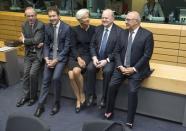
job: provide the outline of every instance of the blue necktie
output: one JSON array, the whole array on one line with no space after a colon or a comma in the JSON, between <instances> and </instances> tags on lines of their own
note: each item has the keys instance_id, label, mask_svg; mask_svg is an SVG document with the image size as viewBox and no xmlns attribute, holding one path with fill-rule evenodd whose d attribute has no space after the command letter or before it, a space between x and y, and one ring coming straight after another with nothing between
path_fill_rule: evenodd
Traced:
<instances>
[{"instance_id":1,"label":"blue necktie","mask_svg":"<svg viewBox=\"0 0 186 131\"><path fill-rule=\"evenodd\" d=\"M103 35L100 48L99 53L99 57L100 59L104 59L104 55L107 43L108 31L108 29L105 29L104 35Z\"/></svg>"},{"instance_id":2,"label":"blue necktie","mask_svg":"<svg viewBox=\"0 0 186 131\"><path fill-rule=\"evenodd\" d=\"M128 43L126 53L125 55L124 66L128 67L132 66L130 65L131 63L130 64L131 55L131 50L133 42L132 40L132 36L134 32L132 31L131 31L128 39Z\"/></svg>"}]
</instances>

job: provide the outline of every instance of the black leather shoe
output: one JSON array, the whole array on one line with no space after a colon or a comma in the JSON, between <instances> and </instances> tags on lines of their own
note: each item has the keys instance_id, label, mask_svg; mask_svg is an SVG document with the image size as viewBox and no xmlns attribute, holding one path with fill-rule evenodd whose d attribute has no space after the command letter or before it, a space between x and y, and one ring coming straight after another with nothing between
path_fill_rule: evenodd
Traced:
<instances>
[{"instance_id":1,"label":"black leather shoe","mask_svg":"<svg viewBox=\"0 0 186 131\"><path fill-rule=\"evenodd\" d=\"M91 95L87 98L86 105L88 107L92 105L95 105L96 103L96 97L92 95Z\"/></svg>"},{"instance_id":2,"label":"black leather shoe","mask_svg":"<svg viewBox=\"0 0 186 131\"><path fill-rule=\"evenodd\" d=\"M16 107L20 107L24 105L25 103L29 101L29 99L24 97L25 98L22 98L17 102Z\"/></svg>"},{"instance_id":3,"label":"black leather shoe","mask_svg":"<svg viewBox=\"0 0 186 131\"><path fill-rule=\"evenodd\" d=\"M45 111L44 107L38 107L35 112L34 115L34 116L39 117L40 117L43 112Z\"/></svg>"},{"instance_id":4,"label":"black leather shoe","mask_svg":"<svg viewBox=\"0 0 186 131\"><path fill-rule=\"evenodd\" d=\"M133 128L133 124L131 123L127 123L129 122L125 123L126 126L131 129Z\"/></svg>"},{"instance_id":5,"label":"black leather shoe","mask_svg":"<svg viewBox=\"0 0 186 131\"><path fill-rule=\"evenodd\" d=\"M93 102L93 96L92 95L88 97L86 103L87 107L91 106Z\"/></svg>"},{"instance_id":6,"label":"black leather shoe","mask_svg":"<svg viewBox=\"0 0 186 131\"><path fill-rule=\"evenodd\" d=\"M27 105L27 106L31 106L36 103L37 99L30 99Z\"/></svg>"},{"instance_id":7,"label":"black leather shoe","mask_svg":"<svg viewBox=\"0 0 186 131\"><path fill-rule=\"evenodd\" d=\"M50 115L54 115L59 112L60 106L59 102L58 104L57 102L52 108L51 113L50 111Z\"/></svg>"},{"instance_id":8,"label":"black leather shoe","mask_svg":"<svg viewBox=\"0 0 186 131\"><path fill-rule=\"evenodd\" d=\"M102 98L100 104L98 108L101 109L105 107L105 100L103 99Z\"/></svg>"}]
</instances>

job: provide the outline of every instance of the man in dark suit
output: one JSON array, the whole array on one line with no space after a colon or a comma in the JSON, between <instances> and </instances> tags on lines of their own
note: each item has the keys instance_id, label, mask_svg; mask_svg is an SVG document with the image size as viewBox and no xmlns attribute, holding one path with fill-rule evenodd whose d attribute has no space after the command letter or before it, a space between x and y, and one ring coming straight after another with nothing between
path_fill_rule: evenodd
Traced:
<instances>
[{"instance_id":1,"label":"man in dark suit","mask_svg":"<svg viewBox=\"0 0 186 131\"><path fill-rule=\"evenodd\" d=\"M41 66L42 60L42 50L44 38L44 24L41 22L37 20L37 15L35 11L32 7L27 7L25 11L25 17L28 19L23 23L22 28L22 36L20 37L20 41L24 43L25 49L24 65L24 69L23 84L24 94L18 102L17 102L16 106L19 107L23 105L28 101L29 101L28 106L29 106L33 105L36 101L37 100L38 82L38 73Z\"/></svg>"},{"instance_id":2,"label":"man in dark suit","mask_svg":"<svg viewBox=\"0 0 186 131\"><path fill-rule=\"evenodd\" d=\"M153 51L154 43L153 38L153 34L149 31L141 27L140 26L140 20L141 22L140 16L138 12L133 11L128 13L126 19L126 27L129 29L122 31L122 32L118 38L118 43L114 52L115 54L116 68L109 84L108 95L108 99L106 105L106 113L104 114L107 119L110 119L113 115L113 110L116 97L118 89L122 83L125 79L128 79L128 112L126 125L132 128L134 120L134 118L137 106L137 100L138 100L137 96L140 85L143 79L149 75L151 73L149 65L149 61L152 55Z\"/></svg>"},{"instance_id":3,"label":"man in dark suit","mask_svg":"<svg viewBox=\"0 0 186 131\"><path fill-rule=\"evenodd\" d=\"M60 20L60 16L59 11L56 7L52 7L48 9L48 14L50 22L45 28L45 34L44 49L44 53L45 65L43 77L42 87L40 95L39 102L37 109L34 115L38 117L44 112L44 103L46 99L49 92L49 84L51 80L51 86L54 90L54 102L50 115L54 115L55 114L59 111L60 105L60 89L62 84L61 81L62 72L63 72L65 65L67 61L70 45L70 26L61 21Z\"/></svg>"},{"instance_id":4,"label":"man in dark suit","mask_svg":"<svg viewBox=\"0 0 186 131\"><path fill-rule=\"evenodd\" d=\"M102 16L102 25L98 26L92 39L90 45L90 51L92 58L93 61L88 64L87 70L86 93L88 97L87 102L87 106L89 106L95 103L96 97L95 92L96 78L96 74L101 68L103 72L103 86L102 97L99 106L99 108L101 108L105 106L106 97L108 85L108 83L110 80L112 73L114 69L114 60L113 51L117 42L118 36L121 30L121 28L114 24L114 15L112 10L108 9L107 9L103 11Z\"/></svg>"}]
</instances>

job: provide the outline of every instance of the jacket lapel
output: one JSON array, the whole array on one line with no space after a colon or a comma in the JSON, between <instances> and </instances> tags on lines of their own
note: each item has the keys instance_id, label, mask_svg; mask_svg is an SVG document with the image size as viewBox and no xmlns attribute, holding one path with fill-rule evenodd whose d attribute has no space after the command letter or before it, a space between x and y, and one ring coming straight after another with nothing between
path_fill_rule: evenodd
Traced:
<instances>
[{"instance_id":1,"label":"jacket lapel","mask_svg":"<svg viewBox=\"0 0 186 131\"><path fill-rule=\"evenodd\" d=\"M104 29L104 27L102 26L98 34L98 43L99 41L98 47L100 48L102 40Z\"/></svg>"},{"instance_id":2,"label":"jacket lapel","mask_svg":"<svg viewBox=\"0 0 186 131\"><path fill-rule=\"evenodd\" d=\"M63 23L64 22L60 21L60 24L58 32L58 39L60 37L63 30Z\"/></svg>"},{"instance_id":3,"label":"jacket lapel","mask_svg":"<svg viewBox=\"0 0 186 131\"><path fill-rule=\"evenodd\" d=\"M109 49L109 45L111 44L113 39L114 39L115 36L116 38L116 33L115 28L116 30L114 23L111 29L110 33L108 37L106 48L106 50Z\"/></svg>"},{"instance_id":4,"label":"jacket lapel","mask_svg":"<svg viewBox=\"0 0 186 131\"><path fill-rule=\"evenodd\" d=\"M133 41L133 43L132 47L136 45L134 44L137 44L137 40L141 39L140 38L141 31L141 27L140 26Z\"/></svg>"},{"instance_id":5,"label":"jacket lapel","mask_svg":"<svg viewBox=\"0 0 186 131\"><path fill-rule=\"evenodd\" d=\"M32 32L34 35L37 28L38 21L36 20L33 27Z\"/></svg>"},{"instance_id":6,"label":"jacket lapel","mask_svg":"<svg viewBox=\"0 0 186 131\"><path fill-rule=\"evenodd\" d=\"M49 27L51 39L52 41L54 38L54 29L52 24L50 24Z\"/></svg>"}]
</instances>

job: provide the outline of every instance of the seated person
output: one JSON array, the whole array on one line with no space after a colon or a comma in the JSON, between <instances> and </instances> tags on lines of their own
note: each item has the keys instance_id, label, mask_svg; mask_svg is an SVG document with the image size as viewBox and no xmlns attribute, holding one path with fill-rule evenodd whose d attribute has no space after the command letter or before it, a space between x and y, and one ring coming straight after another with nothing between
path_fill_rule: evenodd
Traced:
<instances>
[{"instance_id":1,"label":"seated person","mask_svg":"<svg viewBox=\"0 0 186 131\"><path fill-rule=\"evenodd\" d=\"M157 2L154 1L156 0L147 0L147 2L144 6L142 13L142 15L141 15L144 21L145 20L152 20L152 17L163 17L164 19L164 15L161 7L159 3Z\"/></svg>"},{"instance_id":2,"label":"seated person","mask_svg":"<svg viewBox=\"0 0 186 131\"><path fill-rule=\"evenodd\" d=\"M69 70L68 75L69 73L70 82L77 99L76 105L75 109L76 113L79 113L85 103L85 96L83 86L83 74L85 74L86 68L91 59L89 48L91 39L95 31L95 27L91 25L90 26L89 14L89 10L85 9L80 9L76 14L76 19L77 19L79 23L80 24L72 28L72 41L71 45L72 45L70 58L69 59L68 66Z\"/></svg>"},{"instance_id":3,"label":"seated person","mask_svg":"<svg viewBox=\"0 0 186 131\"><path fill-rule=\"evenodd\" d=\"M114 10L116 15L126 14L128 11L128 5L122 0L108 0L108 2L106 4L106 8L109 8L113 10L113 12Z\"/></svg>"}]
</instances>

